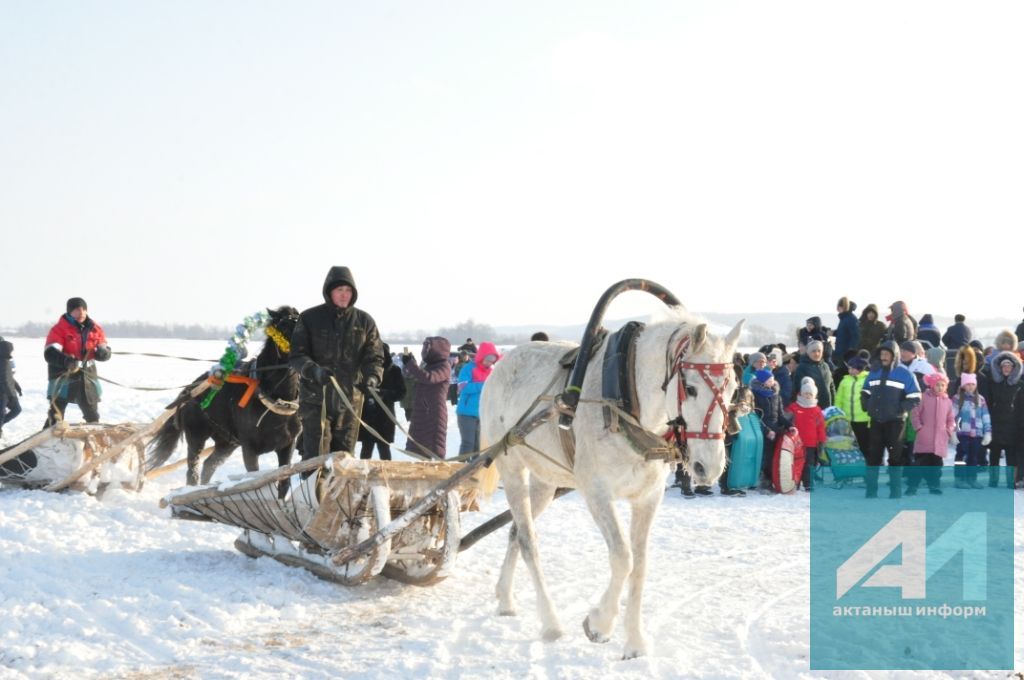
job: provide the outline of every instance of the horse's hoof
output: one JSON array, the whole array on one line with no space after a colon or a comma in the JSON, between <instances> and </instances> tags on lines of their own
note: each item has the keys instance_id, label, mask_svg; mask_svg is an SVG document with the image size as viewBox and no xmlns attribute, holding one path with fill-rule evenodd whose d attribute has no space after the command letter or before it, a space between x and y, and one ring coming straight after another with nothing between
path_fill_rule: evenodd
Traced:
<instances>
[{"instance_id":1,"label":"horse's hoof","mask_svg":"<svg viewBox=\"0 0 1024 680\"><path fill-rule=\"evenodd\" d=\"M560 627L551 628L542 630L542 640L546 642L553 642L557 640L563 636L563 632Z\"/></svg>"},{"instance_id":2,"label":"horse's hoof","mask_svg":"<svg viewBox=\"0 0 1024 680\"><path fill-rule=\"evenodd\" d=\"M628 660L647 655L647 644L642 644L633 646L627 645L623 653L622 660Z\"/></svg>"},{"instance_id":3,"label":"horse's hoof","mask_svg":"<svg viewBox=\"0 0 1024 680\"><path fill-rule=\"evenodd\" d=\"M591 629L589 623L589 615L583 620L583 628L587 637L591 642L598 643L605 643L609 641L609 637Z\"/></svg>"}]
</instances>

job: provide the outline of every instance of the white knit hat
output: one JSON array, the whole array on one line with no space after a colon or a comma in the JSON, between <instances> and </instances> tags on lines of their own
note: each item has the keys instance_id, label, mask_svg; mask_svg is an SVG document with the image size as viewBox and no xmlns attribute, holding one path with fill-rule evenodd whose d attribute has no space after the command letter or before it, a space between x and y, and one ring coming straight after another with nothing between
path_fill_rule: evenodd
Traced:
<instances>
[{"instance_id":1,"label":"white knit hat","mask_svg":"<svg viewBox=\"0 0 1024 680\"><path fill-rule=\"evenodd\" d=\"M810 394L816 397L818 393L818 389L814 380L810 376L806 376L801 380L800 391L801 394Z\"/></svg>"}]
</instances>

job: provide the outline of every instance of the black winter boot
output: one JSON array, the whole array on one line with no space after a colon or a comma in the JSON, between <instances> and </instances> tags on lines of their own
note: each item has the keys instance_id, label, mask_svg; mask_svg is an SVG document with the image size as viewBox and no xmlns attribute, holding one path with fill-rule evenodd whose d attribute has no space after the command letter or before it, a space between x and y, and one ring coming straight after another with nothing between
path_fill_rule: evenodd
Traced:
<instances>
[{"instance_id":1,"label":"black winter boot","mask_svg":"<svg viewBox=\"0 0 1024 680\"><path fill-rule=\"evenodd\" d=\"M670 488L682 488L683 486L685 473L682 464L677 464L675 471L674 481Z\"/></svg>"},{"instance_id":2,"label":"black winter boot","mask_svg":"<svg viewBox=\"0 0 1024 680\"><path fill-rule=\"evenodd\" d=\"M681 494L684 498L691 499L695 497L694 492L691 487L691 481L689 476L681 466L678 471L680 475L680 484Z\"/></svg>"}]
</instances>

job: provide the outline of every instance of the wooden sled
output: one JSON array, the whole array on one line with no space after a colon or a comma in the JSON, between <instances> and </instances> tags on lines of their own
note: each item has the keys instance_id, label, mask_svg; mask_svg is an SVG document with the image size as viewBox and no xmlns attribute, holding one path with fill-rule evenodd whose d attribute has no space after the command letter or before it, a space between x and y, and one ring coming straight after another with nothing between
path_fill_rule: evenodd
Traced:
<instances>
[{"instance_id":1,"label":"wooden sled","mask_svg":"<svg viewBox=\"0 0 1024 680\"><path fill-rule=\"evenodd\" d=\"M28 488L42 488L55 491L67 488L92 494L101 493L110 487L134 490L140 490L144 481L145 446L151 437L151 425L130 423L118 424L75 424L59 423L24 440L0 453L0 484Z\"/></svg>"},{"instance_id":2,"label":"wooden sled","mask_svg":"<svg viewBox=\"0 0 1024 680\"><path fill-rule=\"evenodd\" d=\"M303 567L322 578L347 585L363 583L379 574L405 583L426 586L448 577L459 551L460 511L476 509L479 475L468 475L394 535L350 556L351 548L366 542L463 467L462 463L357 460L345 454L332 454L270 471L245 475L221 484L179 489L161 500L161 507L170 507L174 518L219 522L244 529L234 545L241 552L252 557L268 556L288 565Z\"/></svg>"}]
</instances>

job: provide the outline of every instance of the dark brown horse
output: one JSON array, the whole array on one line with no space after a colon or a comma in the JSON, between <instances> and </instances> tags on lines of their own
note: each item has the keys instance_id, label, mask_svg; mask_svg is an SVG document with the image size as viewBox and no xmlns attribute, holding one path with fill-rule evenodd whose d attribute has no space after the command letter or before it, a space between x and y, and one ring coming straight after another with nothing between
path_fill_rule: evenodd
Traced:
<instances>
[{"instance_id":1,"label":"dark brown horse","mask_svg":"<svg viewBox=\"0 0 1024 680\"><path fill-rule=\"evenodd\" d=\"M261 454L276 451L280 467L289 464L301 426L297 415L281 408L269 409L265 403L295 402L298 398L298 375L288 367L288 351L268 336L261 351L255 360L240 366L242 374L254 374L258 381L257 392L243 409L239 404L247 389L245 384L226 382L205 410L199 405L205 394L193 400L186 395L208 377L204 373L181 393L185 400L174 417L165 424L154 439L153 448L147 460L147 469L152 470L162 465L174 451L182 434L186 437L188 458L187 485L208 484L215 470L241 445L246 471L259 470L258 458ZM298 310L289 306L283 306L275 310L268 310L271 320L267 327L278 330L277 338L289 339L298 319ZM201 476L198 469L199 455L207 441L213 438L214 450L204 463Z\"/></svg>"}]
</instances>

